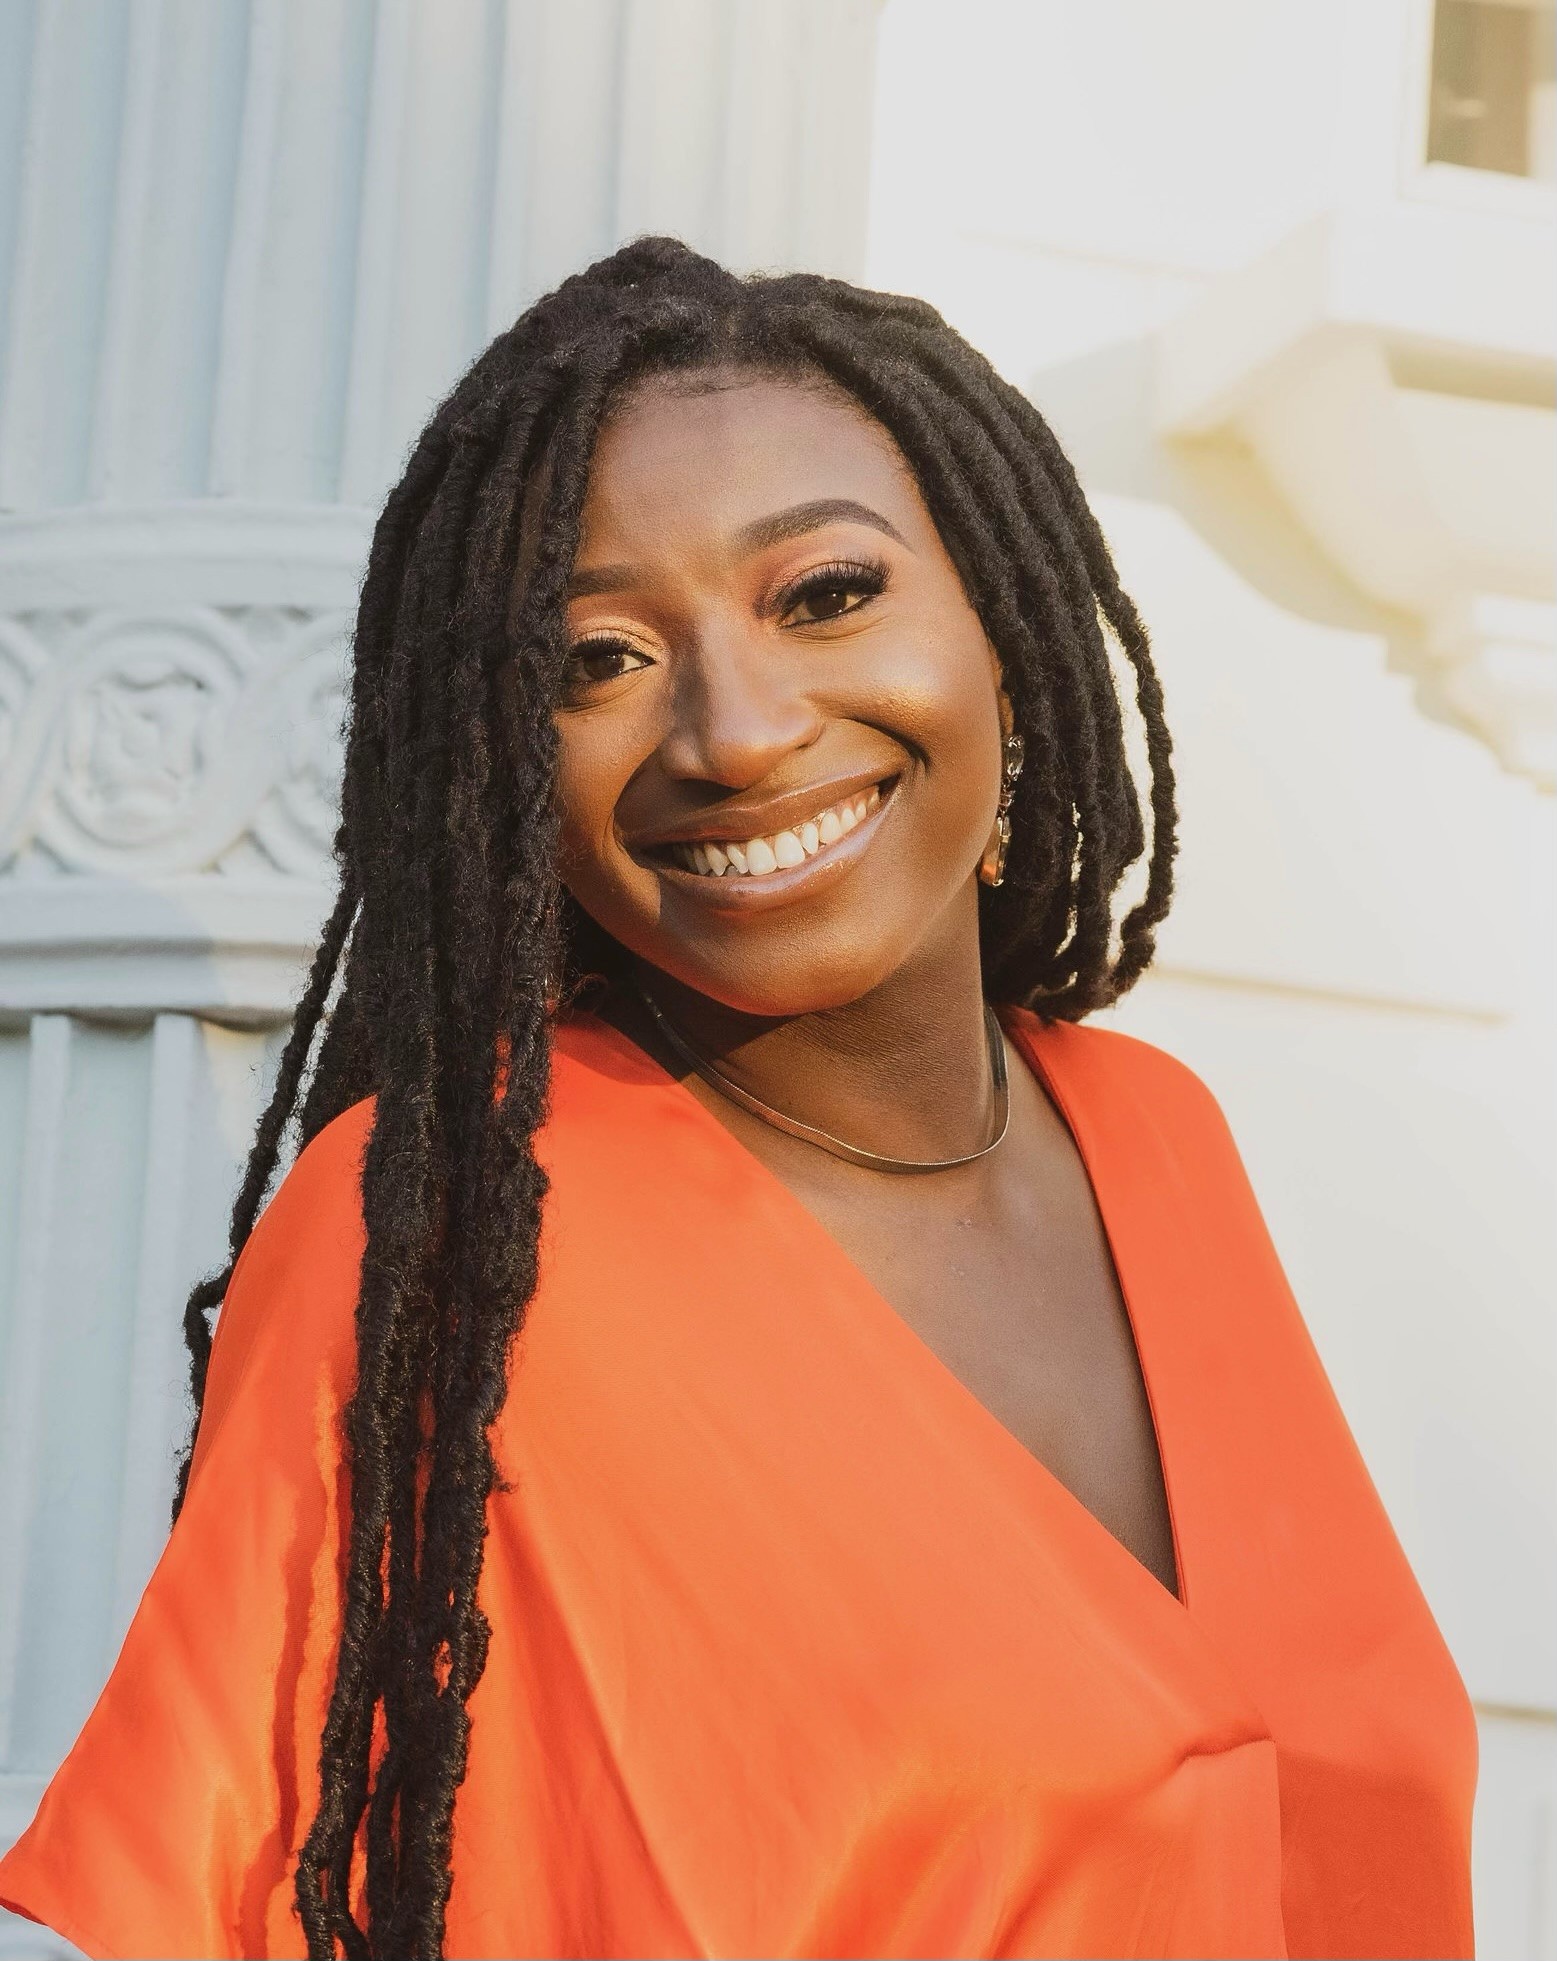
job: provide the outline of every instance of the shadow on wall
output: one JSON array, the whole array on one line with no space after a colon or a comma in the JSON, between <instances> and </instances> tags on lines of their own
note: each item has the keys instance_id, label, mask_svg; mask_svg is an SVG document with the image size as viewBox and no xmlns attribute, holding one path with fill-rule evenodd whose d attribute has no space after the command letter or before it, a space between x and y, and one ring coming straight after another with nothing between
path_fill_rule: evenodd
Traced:
<instances>
[{"instance_id":1,"label":"shadow on wall","mask_svg":"<svg viewBox=\"0 0 1557 1961\"><path fill-rule=\"evenodd\" d=\"M1379 606L1335 569L1295 520L1247 450L1233 439L1165 440L1155 433L1157 343L1152 337L1118 341L1034 373L1026 390L1051 422L1089 490L1160 504L1173 509L1240 577L1283 610L1326 626L1381 635L1405 654L1420 645L1420 631L1408 617Z\"/></svg>"},{"instance_id":2,"label":"shadow on wall","mask_svg":"<svg viewBox=\"0 0 1557 1961\"><path fill-rule=\"evenodd\" d=\"M1368 596L1329 560L1285 504L1247 447L1230 435L1165 440L1154 429L1157 347L1151 338L1119 341L1035 373L1027 391L1050 420L1089 491L1148 503L1174 512L1230 572L1287 616L1341 632L1365 635L1382 646L1389 671L1412 683L1416 709L1434 722L1463 735L1467 718L1446 695L1444 670L1432 657L1423 623Z\"/></svg>"}]
</instances>

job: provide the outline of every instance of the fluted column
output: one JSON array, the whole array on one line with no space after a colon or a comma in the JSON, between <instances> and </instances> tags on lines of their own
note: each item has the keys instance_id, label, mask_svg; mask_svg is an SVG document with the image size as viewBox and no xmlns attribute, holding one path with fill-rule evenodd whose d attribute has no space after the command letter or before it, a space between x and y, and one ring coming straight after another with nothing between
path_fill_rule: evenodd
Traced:
<instances>
[{"instance_id":1,"label":"fluted column","mask_svg":"<svg viewBox=\"0 0 1557 1961\"><path fill-rule=\"evenodd\" d=\"M863 243L875 0L115 0L7 0L0 26L0 1573L0 1844L16 1832L97 1691L162 1538L183 1405L180 1297L220 1251L225 1207L325 899L337 780L344 641L373 515L419 424L473 352L542 290L628 235L668 229L734 264L857 270ZM37 1951L37 1936L0 1923L0 1953Z\"/></svg>"}]
</instances>

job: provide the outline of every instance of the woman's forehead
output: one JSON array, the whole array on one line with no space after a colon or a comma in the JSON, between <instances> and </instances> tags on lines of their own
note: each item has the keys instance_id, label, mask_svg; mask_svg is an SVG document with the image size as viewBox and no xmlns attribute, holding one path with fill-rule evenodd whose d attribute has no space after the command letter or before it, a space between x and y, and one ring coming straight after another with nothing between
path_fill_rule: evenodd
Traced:
<instances>
[{"instance_id":1,"label":"woman's forehead","mask_svg":"<svg viewBox=\"0 0 1557 1961\"><path fill-rule=\"evenodd\" d=\"M708 378L655 380L642 384L612 413L597 441L583 512L579 554L646 548L655 540L688 534L734 535L773 511L830 498L866 504L901 527L929 523L916 483L890 434L843 390L822 380L723 374Z\"/></svg>"}]
</instances>

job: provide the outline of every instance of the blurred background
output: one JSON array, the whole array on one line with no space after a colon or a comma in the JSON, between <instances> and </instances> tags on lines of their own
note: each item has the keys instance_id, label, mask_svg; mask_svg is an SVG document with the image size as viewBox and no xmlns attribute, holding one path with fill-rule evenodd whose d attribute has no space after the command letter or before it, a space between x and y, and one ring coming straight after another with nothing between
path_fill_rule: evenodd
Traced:
<instances>
[{"instance_id":1,"label":"blurred background","mask_svg":"<svg viewBox=\"0 0 1557 1961\"><path fill-rule=\"evenodd\" d=\"M346 629L373 515L425 413L472 354L534 296L628 235L668 229L740 267L810 266L929 297L1044 409L1069 447L1154 636L1178 744L1184 818L1181 895L1157 965L1116 1019L1192 1063L1227 1108L1312 1331L1480 1714L1483 1764L1475 1846L1480 1953L1491 1961L1557 1957L1557 1315L1552 1296L1557 1153L1557 617L1553 581L1557 113L1551 0L122 0L0 0L0 1844L16 1835L96 1696L163 1538L184 1403L180 1308L188 1284L219 1259L233 1182L325 899ZM0 1915L0 1954L62 1952Z\"/></svg>"}]
</instances>

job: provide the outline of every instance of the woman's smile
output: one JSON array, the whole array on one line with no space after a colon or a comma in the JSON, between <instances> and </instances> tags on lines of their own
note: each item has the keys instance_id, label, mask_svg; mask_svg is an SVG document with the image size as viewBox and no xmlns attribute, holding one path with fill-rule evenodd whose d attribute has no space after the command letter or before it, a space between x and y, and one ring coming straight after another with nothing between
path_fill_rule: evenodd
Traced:
<instances>
[{"instance_id":1,"label":"woman's smile","mask_svg":"<svg viewBox=\"0 0 1557 1961\"><path fill-rule=\"evenodd\" d=\"M858 864L875 840L902 778L890 775L856 789L827 785L776 800L766 812L714 811L684 834L633 848L633 855L677 886L718 907L739 912L754 904L788 902L808 895ZM801 819L788 814L790 805L804 808L809 814Z\"/></svg>"}]
</instances>

